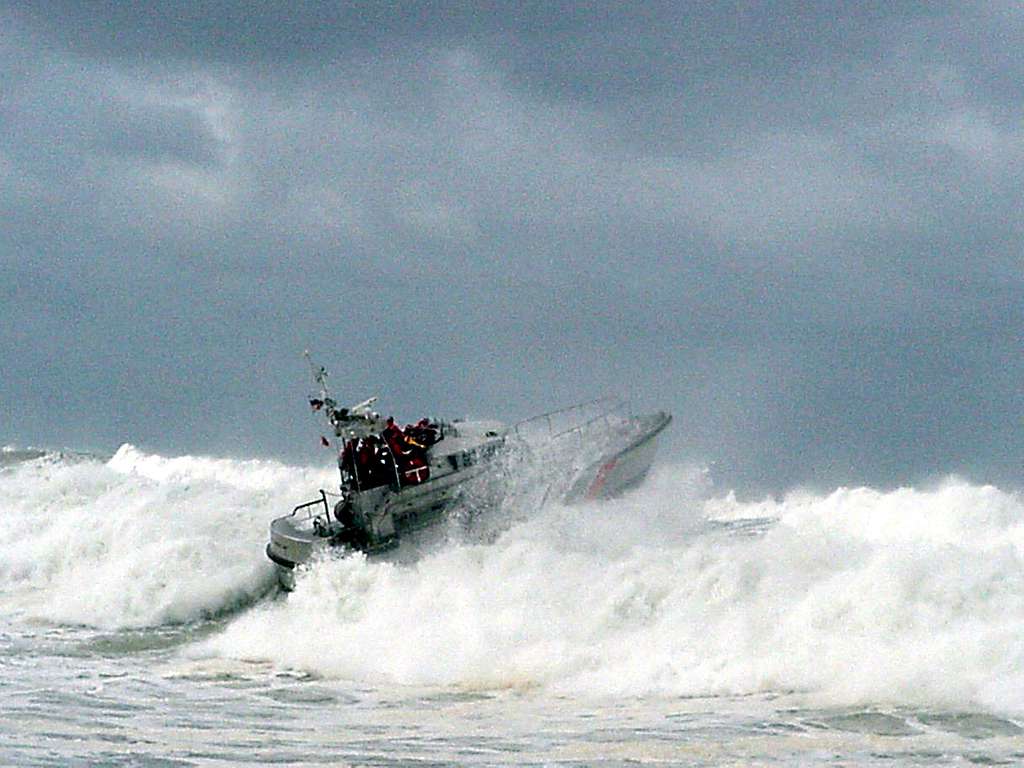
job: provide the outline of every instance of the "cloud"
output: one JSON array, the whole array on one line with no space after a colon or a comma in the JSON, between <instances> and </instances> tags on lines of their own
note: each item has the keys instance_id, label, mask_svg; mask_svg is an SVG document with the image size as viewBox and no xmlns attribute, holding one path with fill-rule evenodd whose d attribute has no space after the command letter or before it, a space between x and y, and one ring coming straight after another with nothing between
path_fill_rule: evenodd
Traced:
<instances>
[{"instance_id":1,"label":"cloud","mask_svg":"<svg viewBox=\"0 0 1024 768\"><path fill-rule=\"evenodd\" d=\"M951 149L973 167L991 172L1012 172L1018 170L1024 155L1024 134L1019 123L1009 126L999 126L988 111L965 108L950 114L936 124L930 132L930 139L937 144Z\"/></svg>"},{"instance_id":2,"label":"cloud","mask_svg":"<svg viewBox=\"0 0 1024 768\"><path fill-rule=\"evenodd\" d=\"M24 399L37 369L46 369L84 406L162 440L143 416L122 416L124 403L173 402L184 411L174 444L191 450L190 434L229 433L251 400L266 404L266 425L250 428L272 451L300 438L287 403L293 354L317 336L353 366L346 379L353 389L385 390L408 408L526 411L539 400L568 400L625 386L654 404L676 410L680 446L729 458L754 474L800 475L812 450L827 469L885 454L898 432L920 434L901 414L917 413L910 382L933 376L937 412L957 427L947 436L930 434L951 466L1023 441L1007 426L978 437L1018 400L1009 378L978 385L988 369L1014 369L1005 347L1022 329L1020 107L1019 24L983 7L943 4L919 11L889 4L689 6L670 2L628 6L432 3L374 9L306 3L276 9L197 4L44 3L3 11L0 198L6 238L0 249L10 341L18 344L2 394ZM923 465L909 451L893 456L887 471ZM936 361L973 361L941 376ZM72 336L71 352L58 356L61 328ZM112 363L128 359L122 381Z\"/></svg>"},{"instance_id":3,"label":"cloud","mask_svg":"<svg viewBox=\"0 0 1024 768\"><path fill-rule=\"evenodd\" d=\"M32 54L32 64L10 79L12 86L2 108L11 130L0 142L7 161L7 172L19 179L18 193L0 203L34 219L58 216L90 229L103 228L114 238L134 232L149 238L185 236L195 225L208 229L217 219L229 213L246 191L236 162L238 152L231 129L231 91L213 77L171 67L143 69L95 65L72 56L45 50ZM8 47L0 53L7 62L30 56L24 45Z\"/></svg>"}]
</instances>

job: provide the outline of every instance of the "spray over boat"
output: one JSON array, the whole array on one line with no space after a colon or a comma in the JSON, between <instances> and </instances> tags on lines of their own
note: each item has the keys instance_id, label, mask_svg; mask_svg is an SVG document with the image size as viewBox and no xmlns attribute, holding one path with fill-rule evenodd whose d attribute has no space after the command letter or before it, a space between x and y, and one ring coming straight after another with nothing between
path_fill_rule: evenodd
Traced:
<instances>
[{"instance_id":1,"label":"spray over boat","mask_svg":"<svg viewBox=\"0 0 1024 768\"><path fill-rule=\"evenodd\" d=\"M640 416L629 414L620 400L604 398L545 413L508 426L496 421L422 419L403 428L373 410L377 397L343 408L328 393L326 368L310 366L320 391L308 401L314 410L323 413L339 445L340 486L337 492L321 490L319 498L296 506L290 514L272 520L266 554L277 566L280 583L288 590L294 585L295 570L330 552L360 551L375 557L443 531L455 510L460 525L469 526L486 511L501 527L502 503L514 493L540 504L552 499L567 503L615 496L641 483L653 463L657 436L669 425L671 416L663 411Z\"/></svg>"}]
</instances>

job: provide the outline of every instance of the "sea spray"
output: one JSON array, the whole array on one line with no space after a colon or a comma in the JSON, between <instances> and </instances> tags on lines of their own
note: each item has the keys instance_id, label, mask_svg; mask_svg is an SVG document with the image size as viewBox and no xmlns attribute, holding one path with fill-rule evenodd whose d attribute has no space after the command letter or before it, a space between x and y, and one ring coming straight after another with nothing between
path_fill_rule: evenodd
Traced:
<instances>
[{"instance_id":1,"label":"sea spray","mask_svg":"<svg viewBox=\"0 0 1024 768\"><path fill-rule=\"evenodd\" d=\"M1024 709L1024 502L1019 495L953 478L928 488L885 490L854 488L748 502L714 491L699 470L666 467L635 493L610 502L521 510L521 521L484 543L455 539L407 566L357 556L327 559L301 576L294 594L253 604L216 636L189 649L190 655L267 660L279 666L358 681L482 688L529 687L602 696L727 696L795 692L823 705L889 704ZM337 481L333 468L303 469L269 461L156 456L125 445L111 460L46 454L5 466L0 473L0 611L29 618L114 629L193 621L247 603L265 592L274 575L263 554L268 520Z\"/></svg>"},{"instance_id":2,"label":"sea spray","mask_svg":"<svg viewBox=\"0 0 1024 768\"><path fill-rule=\"evenodd\" d=\"M826 706L887 702L940 706L968 702L997 708L1016 706L1004 681L1024 663L1024 503L1018 495L952 478L932 489L841 489L829 494L798 493L781 499L748 504L726 496L709 497L692 472L666 468L638 492L621 500L568 507L551 504L487 544L451 544L406 567L353 557L324 561L300 579L294 594L243 615L197 652L271 661L280 665L353 680L491 688L537 686L554 692L620 696L729 696L797 691Z\"/></svg>"},{"instance_id":3,"label":"sea spray","mask_svg":"<svg viewBox=\"0 0 1024 768\"><path fill-rule=\"evenodd\" d=\"M297 502L331 480L330 471L294 468L273 461L239 461L188 456L168 458L146 453L126 444L109 460L45 456L8 467L0 476L0 575L4 609L42 620L115 629L195 620L227 611L266 591L273 582L273 570L263 554L269 519L290 510Z\"/></svg>"}]
</instances>

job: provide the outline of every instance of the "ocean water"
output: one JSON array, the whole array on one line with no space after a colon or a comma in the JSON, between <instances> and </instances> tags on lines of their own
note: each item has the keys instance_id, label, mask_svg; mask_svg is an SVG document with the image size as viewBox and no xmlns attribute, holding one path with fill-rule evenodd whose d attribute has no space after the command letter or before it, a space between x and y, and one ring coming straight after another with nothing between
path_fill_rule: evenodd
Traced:
<instances>
[{"instance_id":1,"label":"ocean water","mask_svg":"<svg viewBox=\"0 0 1024 768\"><path fill-rule=\"evenodd\" d=\"M749 503L710 485L703 471L663 466L635 493L614 501L524 510L523 520L484 542L455 536L410 564L369 561L359 555L322 562L301 576L293 594L280 593L263 552L269 520L335 483L334 471L262 461L157 456L124 445L112 458L8 451L0 455L0 765L165 766L263 764L308 765L720 765L1024 765L1024 497L950 477L927 488L839 489Z\"/></svg>"}]
</instances>

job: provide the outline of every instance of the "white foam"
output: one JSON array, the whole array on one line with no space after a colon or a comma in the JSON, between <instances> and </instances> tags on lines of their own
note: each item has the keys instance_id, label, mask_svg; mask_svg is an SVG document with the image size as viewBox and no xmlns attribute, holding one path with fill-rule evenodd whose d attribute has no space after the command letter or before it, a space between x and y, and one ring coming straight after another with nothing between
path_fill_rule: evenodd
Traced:
<instances>
[{"instance_id":1,"label":"white foam","mask_svg":"<svg viewBox=\"0 0 1024 768\"><path fill-rule=\"evenodd\" d=\"M952 478L934 489L841 489L823 496L804 492L780 500L745 504L733 498L704 499L692 472L665 470L638 493L624 500L576 507L550 507L487 546L452 546L405 568L353 558L323 563L309 573L287 599L249 612L206 645L202 652L253 659L359 680L467 686L533 686L599 695L693 695L802 691L830 704L886 701L1015 707L1023 701L1004 681L1024 666L1024 501L1017 495ZM749 517L778 519L756 536L737 522ZM706 517L729 518L730 526L699 526Z\"/></svg>"},{"instance_id":2,"label":"white foam","mask_svg":"<svg viewBox=\"0 0 1024 768\"><path fill-rule=\"evenodd\" d=\"M289 467L275 462L182 457L168 458L144 453L126 444L108 461L29 461L0 473L0 581L5 608L45 620L113 628L193 620L225 609L264 591L273 571L263 554L269 521L331 481L330 472Z\"/></svg>"},{"instance_id":3,"label":"white foam","mask_svg":"<svg viewBox=\"0 0 1024 768\"><path fill-rule=\"evenodd\" d=\"M306 574L288 598L255 605L194 653L231 659L253 659L357 680L471 687L539 686L549 691L617 695L696 695L802 691L825 703L895 702L1024 709L1024 502L1019 495L953 478L933 487L888 491L857 487L748 503L728 494L711 496L703 473L668 467L632 496L612 502L541 509L488 544L448 545L407 567L353 557L323 562ZM0 611L42 619L114 628L193 620L261 594L273 577L263 552L269 520L337 480L332 470L294 468L276 462L156 456L125 445L110 461L39 458L0 471Z\"/></svg>"}]
</instances>

